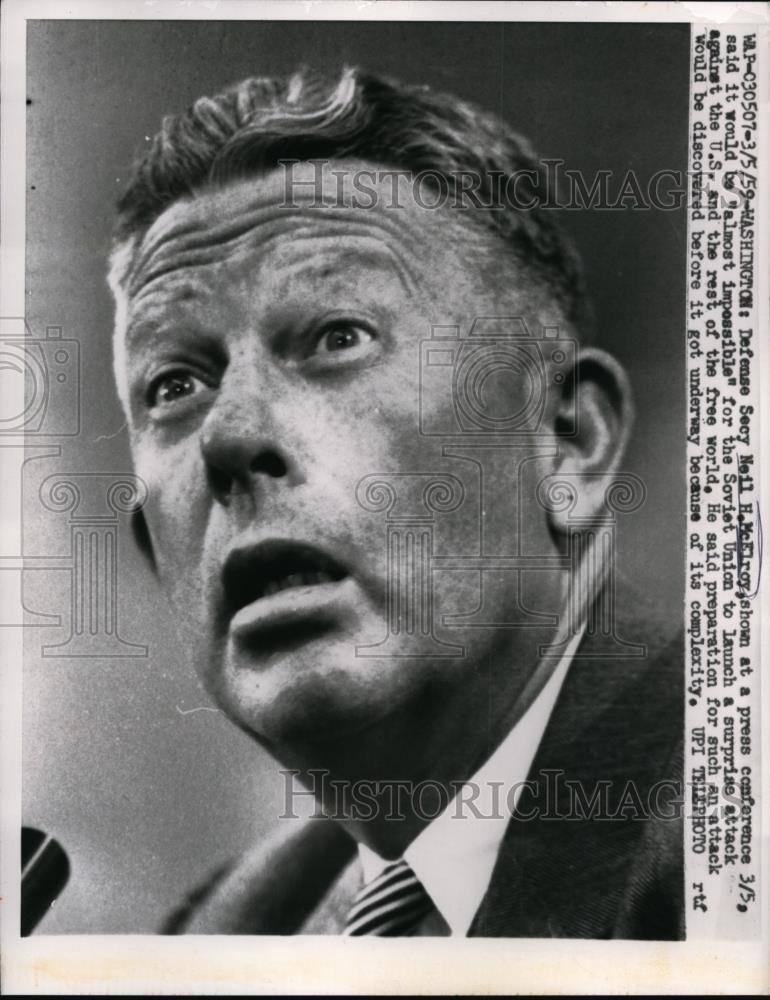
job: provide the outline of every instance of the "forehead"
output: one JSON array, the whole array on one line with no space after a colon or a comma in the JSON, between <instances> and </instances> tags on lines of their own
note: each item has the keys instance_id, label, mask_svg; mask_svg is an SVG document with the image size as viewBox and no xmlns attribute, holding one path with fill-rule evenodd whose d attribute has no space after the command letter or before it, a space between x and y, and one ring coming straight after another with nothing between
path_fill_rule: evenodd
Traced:
<instances>
[{"instance_id":1,"label":"forehead","mask_svg":"<svg viewBox=\"0 0 770 1000\"><path fill-rule=\"evenodd\" d=\"M301 163L276 169L263 176L236 181L219 188L209 188L175 203L154 222L135 254L128 292L132 302L157 297L158 289L175 290L175 298L202 293L202 284L247 279L252 287L267 288L277 280L285 282L301 274L303 279L333 280L356 270L388 273L412 293L452 279L453 283L496 284L506 255L502 242L468 215L445 206L427 207L409 178L359 161L323 163Z\"/></svg>"}]
</instances>

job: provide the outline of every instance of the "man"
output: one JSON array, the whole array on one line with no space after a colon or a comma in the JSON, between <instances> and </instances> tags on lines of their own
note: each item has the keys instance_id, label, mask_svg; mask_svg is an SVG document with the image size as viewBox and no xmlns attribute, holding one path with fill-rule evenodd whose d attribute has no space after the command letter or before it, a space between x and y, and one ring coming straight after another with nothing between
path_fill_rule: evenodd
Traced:
<instances>
[{"instance_id":1,"label":"man","mask_svg":"<svg viewBox=\"0 0 770 1000\"><path fill-rule=\"evenodd\" d=\"M577 256L538 197L541 171L527 144L494 117L447 96L347 70L337 82L251 79L164 122L121 199L110 281L116 300L115 367L136 466L151 498L136 520L137 535L179 620L182 641L218 707L273 755L293 784L286 816L307 788L329 819L281 820L275 844L260 845L197 891L165 928L193 933L311 933L672 938L682 935L681 830L670 801L680 755L681 657L640 597L618 592L611 562L611 484L619 469L632 421L628 379L613 357L587 344L582 286Z\"/></svg>"}]
</instances>

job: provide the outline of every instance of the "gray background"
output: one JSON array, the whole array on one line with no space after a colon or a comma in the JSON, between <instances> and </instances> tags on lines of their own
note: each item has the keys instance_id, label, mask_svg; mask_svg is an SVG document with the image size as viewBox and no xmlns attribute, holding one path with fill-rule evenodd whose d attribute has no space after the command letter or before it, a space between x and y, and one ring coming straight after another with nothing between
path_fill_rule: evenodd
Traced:
<instances>
[{"instance_id":1,"label":"gray background","mask_svg":"<svg viewBox=\"0 0 770 1000\"><path fill-rule=\"evenodd\" d=\"M28 554L60 554L66 550L66 525L37 510L37 484L53 470L127 471L130 463L121 414L111 382L111 306L103 275L114 206L133 157L157 128L160 117L245 76L287 72L301 65L333 70L346 62L454 92L499 113L530 138L543 157L560 157L589 176L604 168L620 176L632 167L643 181L658 169L686 169L689 29L684 25L475 24L47 21L28 24L27 320L38 337L51 324L81 342L83 431L62 445L62 457L27 463L25 545ZM275 826L282 806L282 782L265 756L206 703L189 666L177 658L169 616L125 529L120 531L120 627L124 638L149 645L149 657L79 660L40 657L41 642L61 642L68 633L69 583L65 572L28 572L24 592L29 608L63 615L62 629L29 629L24 668L24 820L58 836L69 852L74 870L69 886L39 929L44 932L152 932L167 909L211 868ZM639 417L626 468L643 477L649 490L646 507L628 520L619 557L633 576L676 614L683 601L684 533L684 300L685 214L678 212L570 212L564 219L584 255L597 312L599 341L625 362L633 382Z\"/></svg>"}]
</instances>

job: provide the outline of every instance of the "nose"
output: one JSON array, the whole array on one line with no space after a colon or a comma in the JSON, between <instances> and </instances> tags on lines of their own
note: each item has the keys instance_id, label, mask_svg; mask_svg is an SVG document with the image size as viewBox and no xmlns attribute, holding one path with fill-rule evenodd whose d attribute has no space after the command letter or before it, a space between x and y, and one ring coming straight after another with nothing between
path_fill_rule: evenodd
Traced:
<instances>
[{"instance_id":1,"label":"nose","mask_svg":"<svg viewBox=\"0 0 770 1000\"><path fill-rule=\"evenodd\" d=\"M263 402L258 406L244 400L240 406L235 398L227 402L217 401L201 427L200 446L208 486L215 500L224 506L230 505L237 496L246 496L254 500L259 492L269 488L269 484L286 478L288 485L300 478L296 464L287 451L278 441L274 430L276 423L269 413L269 406Z\"/></svg>"}]
</instances>

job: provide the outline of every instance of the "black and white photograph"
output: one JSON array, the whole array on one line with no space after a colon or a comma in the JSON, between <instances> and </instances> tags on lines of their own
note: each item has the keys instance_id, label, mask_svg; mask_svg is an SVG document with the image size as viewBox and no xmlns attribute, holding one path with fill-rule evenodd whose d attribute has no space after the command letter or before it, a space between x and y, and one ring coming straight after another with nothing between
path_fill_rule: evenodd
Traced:
<instances>
[{"instance_id":1,"label":"black and white photograph","mask_svg":"<svg viewBox=\"0 0 770 1000\"><path fill-rule=\"evenodd\" d=\"M511 961L546 946L561 964L539 991L669 991L676 980L659 965L642 981L611 957L740 941L747 958L734 987L761 993L770 918L761 695L762 510L766 305L767 8L748 3L737 27L662 5L540 4L319 4L163 4L83 4L75 13L16 0L4 16L4 134L24 138L13 164L4 138L4 271L1 338L3 494L4 804L3 928L9 988L39 992L172 992L171 981L138 961L117 974L89 972L89 949L129 941L175 957L179 992L352 991L452 991L448 979L405 979L474 945L441 938L492 939ZM470 967L454 992L538 992L537 981L487 973L491 959ZM194 979L221 946L273 963L258 982L234 964L219 980ZM605 986L563 958L582 946L614 968ZM302 971L304 949L330 950L325 973ZM688 980L697 993L723 968L714 956ZM18 971L39 949L54 949L36 972ZM269 960L273 938L301 939Z\"/></svg>"}]
</instances>

